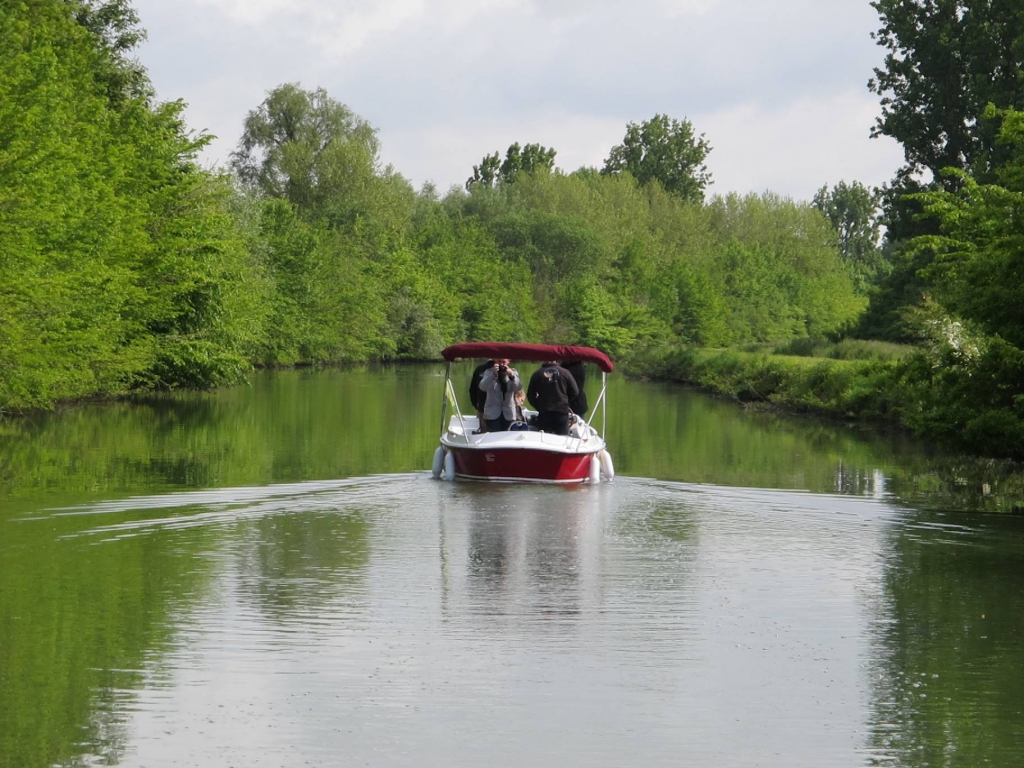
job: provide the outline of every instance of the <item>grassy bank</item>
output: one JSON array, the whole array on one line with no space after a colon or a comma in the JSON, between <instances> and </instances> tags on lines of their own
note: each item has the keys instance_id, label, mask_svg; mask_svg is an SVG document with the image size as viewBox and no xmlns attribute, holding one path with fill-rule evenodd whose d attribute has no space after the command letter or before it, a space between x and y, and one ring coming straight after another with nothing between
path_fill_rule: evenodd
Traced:
<instances>
[{"instance_id":1,"label":"grassy bank","mask_svg":"<svg viewBox=\"0 0 1024 768\"><path fill-rule=\"evenodd\" d=\"M759 402L798 412L816 412L849 419L881 420L910 429L918 436L984 456L1024 460L1024 395L1019 394L1024 375L1024 359L996 342L970 360L938 358L927 350L892 349L861 360L779 354L767 350L705 349L687 347L637 354L627 364L626 373L692 384L744 402Z\"/></svg>"},{"instance_id":2,"label":"grassy bank","mask_svg":"<svg viewBox=\"0 0 1024 768\"><path fill-rule=\"evenodd\" d=\"M892 408L887 394L895 365L892 361L866 360L849 360L727 349L682 348L667 352L639 355L630 361L626 370L631 374L692 384L743 402L758 402L772 404L788 410L820 412L852 419L889 418Z\"/></svg>"}]
</instances>

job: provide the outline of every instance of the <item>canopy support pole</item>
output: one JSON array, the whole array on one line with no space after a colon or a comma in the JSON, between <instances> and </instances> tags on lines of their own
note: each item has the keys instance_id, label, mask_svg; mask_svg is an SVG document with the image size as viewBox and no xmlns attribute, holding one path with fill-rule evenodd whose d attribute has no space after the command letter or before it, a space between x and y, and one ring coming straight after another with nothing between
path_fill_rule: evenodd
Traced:
<instances>
[{"instance_id":1,"label":"canopy support pole","mask_svg":"<svg viewBox=\"0 0 1024 768\"><path fill-rule=\"evenodd\" d=\"M601 397L603 401L602 404L602 439L605 439L607 410L607 402L604 398L606 390L606 373L602 370L602 390Z\"/></svg>"},{"instance_id":2,"label":"canopy support pole","mask_svg":"<svg viewBox=\"0 0 1024 768\"><path fill-rule=\"evenodd\" d=\"M604 438L606 429L606 403L605 399L606 391L606 373L602 371L602 389L593 409L590 419L587 423L588 428L597 415L599 408L602 414L602 439Z\"/></svg>"},{"instance_id":3,"label":"canopy support pole","mask_svg":"<svg viewBox=\"0 0 1024 768\"><path fill-rule=\"evenodd\" d=\"M463 436L468 443L469 441L469 435L467 434L463 416L456 397L453 386L451 383L450 378L446 378L446 399L450 398L454 407L455 413L459 420L463 432ZM444 429L444 425L442 422L442 429Z\"/></svg>"},{"instance_id":4,"label":"canopy support pole","mask_svg":"<svg viewBox=\"0 0 1024 768\"><path fill-rule=\"evenodd\" d=\"M448 388L450 384L450 378L452 366L452 362L448 362L446 371L444 392L442 398L441 423L440 434L443 435L446 430L447 402L448 402Z\"/></svg>"}]
</instances>

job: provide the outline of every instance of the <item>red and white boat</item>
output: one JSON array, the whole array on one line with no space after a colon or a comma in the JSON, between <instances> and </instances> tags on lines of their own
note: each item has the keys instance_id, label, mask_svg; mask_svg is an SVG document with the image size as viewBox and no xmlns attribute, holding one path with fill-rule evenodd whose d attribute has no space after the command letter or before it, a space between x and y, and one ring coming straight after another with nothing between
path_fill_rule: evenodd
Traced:
<instances>
[{"instance_id":1,"label":"red and white boat","mask_svg":"<svg viewBox=\"0 0 1024 768\"><path fill-rule=\"evenodd\" d=\"M614 369L612 361L601 351L588 347L507 343L474 342L452 345L441 352L448 364L442 408L440 445L435 453L433 464L434 478L453 480L457 478L494 481L556 483L562 484L585 483L597 484L601 479L610 480L614 477L614 467L603 436L606 420L606 375ZM541 363L549 360L576 361L595 364L601 371L601 390L588 422L576 416L567 436L533 430L477 433L480 427L477 416L462 414L451 378L452 362L461 359L504 359ZM591 423L599 410L602 416L600 434ZM525 375L524 388L530 378ZM447 414L450 405L454 412Z\"/></svg>"}]
</instances>

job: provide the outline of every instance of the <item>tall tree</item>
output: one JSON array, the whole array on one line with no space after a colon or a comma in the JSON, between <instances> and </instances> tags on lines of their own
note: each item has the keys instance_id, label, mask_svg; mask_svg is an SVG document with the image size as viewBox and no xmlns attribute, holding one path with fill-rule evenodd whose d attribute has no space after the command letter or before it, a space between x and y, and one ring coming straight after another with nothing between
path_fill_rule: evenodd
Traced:
<instances>
[{"instance_id":1,"label":"tall tree","mask_svg":"<svg viewBox=\"0 0 1024 768\"><path fill-rule=\"evenodd\" d=\"M379 145L375 129L346 106L331 98L323 88L306 92L298 84L288 83L271 90L262 104L247 115L238 149L232 154L231 165L241 179L271 197L284 198L305 210L318 210L343 198L350 200L359 197L360 190L371 184L370 179L376 174Z\"/></svg>"},{"instance_id":2,"label":"tall tree","mask_svg":"<svg viewBox=\"0 0 1024 768\"><path fill-rule=\"evenodd\" d=\"M627 171L642 185L656 179L663 188L687 200L702 201L705 189L712 179L704 162L712 148L703 135L696 136L691 122L684 118L681 122L665 115L656 114L653 118L640 124L629 122L623 144L613 147L601 173L615 174Z\"/></svg>"},{"instance_id":3,"label":"tall tree","mask_svg":"<svg viewBox=\"0 0 1024 768\"><path fill-rule=\"evenodd\" d=\"M534 173L538 171L549 171L553 169L556 151L535 143L525 145L522 149L517 141L508 148L505 159L501 166L501 177L503 182L508 183L515 180L516 175L520 172L529 173Z\"/></svg>"},{"instance_id":4,"label":"tall tree","mask_svg":"<svg viewBox=\"0 0 1024 768\"><path fill-rule=\"evenodd\" d=\"M873 36L887 52L884 64L867 85L881 97L882 112L872 134L892 137L902 144L907 163L894 180L889 209L910 205L911 211L890 210L887 222L890 240L920 234L912 228L916 204L899 198L903 193L920 191L922 171L942 180L948 190L958 185L957 176L939 177L944 167L966 170L982 179L1001 163L1002 152L995 141L999 125L980 119L989 102L1000 108L1024 108L1024 6L1017 0L875 0L870 4L880 13L881 27Z\"/></svg>"},{"instance_id":5,"label":"tall tree","mask_svg":"<svg viewBox=\"0 0 1024 768\"><path fill-rule=\"evenodd\" d=\"M492 154L486 155L482 158L481 163L473 166L473 175L467 179L465 186L467 190L477 187L492 188L499 182L501 161L500 155L497 151Z\"/></svg>"},{"instance_id":6,"label":"tall tree","mask_svg":"<svg viewBox=\"0 0 1024 768\"><path fill-rule=\"evenodd\" d=\"M108 99L113 106L123 105L127 99L141 97L148 98L153 96L153 90L143 66L131 54L141 41L146 39L146 32L140 25L139 17L129 0L59 0L67 6L73 18L90 32L96 45L104 54L95 62L94 77L105 86Z\"/></svg>"},{"instance_id":7,"label":"tall tree","mask_svg":"<svg viewBox=\"0 0 1024 768\"><path fill-rule=\"evenodd\" d=\"M875 68L875 77L868 83L871 90L882 97L882 113L875 127L875 134L891 136L903 145L909 171L928 170L937 175L944 168L953 167L983 174L993 160L997 128L979 120L988 102L999 108L1024 107L1024 6L1015 0L876 0L870 4L878 11L883 25L873 36L888 51L883 68Z\"/></svg>"},{"instance_id":8,"label":"tall tree","mask_svg":"<svg viewBox=\"0 0 1024 768\"><path fill-rule=\"evenodd\" d=\"M868 188L856 180L851 184L842 181L830 189L827 185L820 188L813 197L812 204L829 219L837 233L839 250L858 292L862 293L884 273L888 265L879 246L880 225L878 216L882 193L876 188Z\"/></svg>"},{"instance_id":9,"label":"tall tree","mask_svg":"<svg viewBox=\"0 0 1024 768\"><path fill-rule=\"evenodd\" d=\"M875 0L871 4L880 15L881 26L873 36L888 54L867 86L881 97L882 113L872 131L875 136L890 136L902 144L906 161L884 193L882 223L894 269L882 281L861 324L860 334L902 341L911 338L903 319L905 307L918 304L933 287L927 275L933 252L927 250L905 251L904 244L915 237L939 234L937 220L924 216L921 193L940 188L954 193L963 183L963 175L942 173L947 167L966 172L985 184L1007 160L1007 149L996 141L1001 121L982 119L988 103L1001 109L1024 106L1024 6L1017 0Z\"/></svg>"},{"instance_id":10,"label":"tall tree","mask_svg":"<svg viewBox=\"0 0 1024 768\"><path fill-rule=\"evenodd\" d=\"M938 191L922 195L927 212L939 219L941 235L921 237L911 245L935 252L935 257L925 275L932 279L934 296L945 310L958 318L973 323L988 335L997 335L1024 350L1024 272L1021 267L1021 254L1024 249L1024 228L1019 213L1024 207L1024 112L1009 110L1003 114L1000 142L1015 158L997 172L996 184L981 184L960 171L962 187L955 193Z\"/></svg>"},{"instance_id":11,"label":"tall tree","mask_svg":"<svg viewBox=\"0 0 1024 768\"><path fill-rule=\"evenodd\" d=\"M479 165L474 165L473 174L465 183L467 191L476 186L491 188L500 183L505 184L512 183L520 172L531 174L540 171L550 172L553 168L556 151L535 143L522 146L516 141L508 149L503 161L498 152L485 156Z\"/></svg>"}]
</instances>

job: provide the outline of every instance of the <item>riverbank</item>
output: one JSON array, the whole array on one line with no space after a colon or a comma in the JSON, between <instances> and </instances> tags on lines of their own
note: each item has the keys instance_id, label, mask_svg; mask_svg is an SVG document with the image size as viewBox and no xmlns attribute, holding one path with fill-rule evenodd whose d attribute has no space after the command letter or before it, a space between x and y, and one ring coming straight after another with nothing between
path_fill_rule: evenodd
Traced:
<instances>
[{"instance_id":1,"label":"riverbank","mask_svg":"<svg viewBox=\"0 0 1024 768\"><path fill-rule=\"evenodd\" d=\"M970 361L938 360L922 349L897 360L849 360L749 352L733 349L705 349L685 347L633 355L625 369L628 374L694 385L739 401L765 403L787 411L820 413L845 419L883 421L909 429L920 438L939 440L950 446L984 456L1024 461L1024 395L1020 394L1024 374L1024 362L995 344Z\"/></svg>"}]
</instances>

